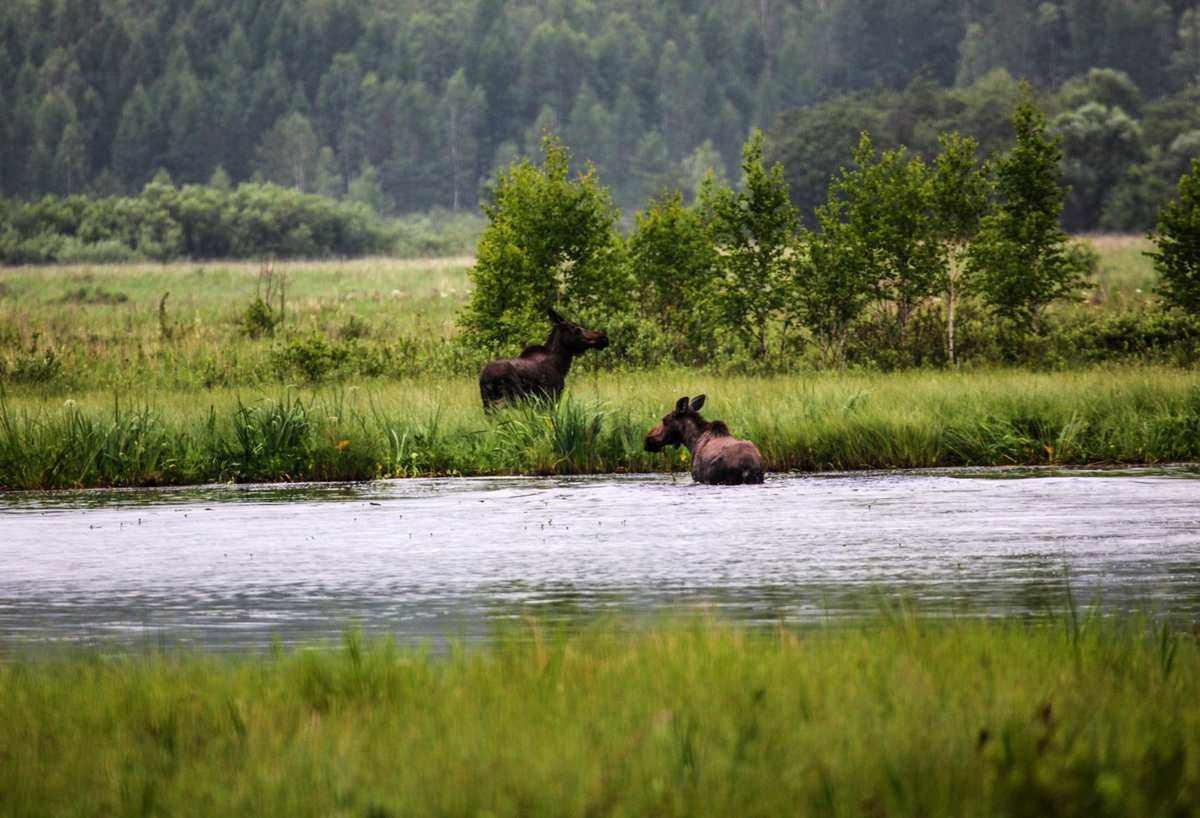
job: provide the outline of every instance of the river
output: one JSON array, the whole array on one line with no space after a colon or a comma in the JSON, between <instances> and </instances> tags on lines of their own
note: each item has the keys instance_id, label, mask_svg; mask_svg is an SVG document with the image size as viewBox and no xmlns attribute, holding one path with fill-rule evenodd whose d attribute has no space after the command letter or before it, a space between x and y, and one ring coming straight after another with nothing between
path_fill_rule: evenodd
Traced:
<instances>
[{"instance_id":1,"label":"river","mask_svg":"<svg viewBox=\"0 0 1200 818\"><path fill-rule=\"evenodd\" d=\"M1200 620L1200 478L1182 471L1022 477L994 471L771 476L763 487L706 487L681 477L435 479L295 486L223 486L177 489L0 494L0 649L55 642L116 645L189 645L216 650L331 641L352 626L407 642L487 639L498 623L534 615L573 626L611 610L628 621L701 612L748 624L868 615L886 601L904 598L929 615L1057 615L1073 600L1106 611L1138 610Z\"/></svg>"}]
</instances>

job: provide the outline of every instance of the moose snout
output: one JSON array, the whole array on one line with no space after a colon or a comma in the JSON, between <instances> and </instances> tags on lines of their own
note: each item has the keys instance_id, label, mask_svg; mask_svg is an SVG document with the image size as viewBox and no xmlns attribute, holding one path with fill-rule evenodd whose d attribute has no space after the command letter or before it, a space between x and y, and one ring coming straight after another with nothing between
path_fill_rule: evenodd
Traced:
<instances>
[{"instance_id":1,"label":"moose snout","mask_svg":"<svg viewBox=\"0 0 1200 818\"><path fill-rule=\"evenodd\" d=\"M599 330L590 340L593 347L598 350L604 350L609 344L609 340L606 334Z\"/></svg>"},{"instance_id":2,"label":"moose snout","mask_svg":"<svg viewBox=\"0 0 1200 818\"><path fill-rule=\"evenodd\" d=\"M644 449L649 452L660 452L664 447L664 436L659 429L654 429L644 438Z\"/></svg>"}]
</instances>

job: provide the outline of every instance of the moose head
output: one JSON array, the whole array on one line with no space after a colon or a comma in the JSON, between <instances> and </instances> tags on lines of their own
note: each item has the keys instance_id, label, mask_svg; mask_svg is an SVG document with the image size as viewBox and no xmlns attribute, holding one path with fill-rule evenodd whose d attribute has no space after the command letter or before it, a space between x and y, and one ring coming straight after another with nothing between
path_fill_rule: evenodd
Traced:
<instances>
[{"instance_id":1,"label":"moose head","mask_svg":"<svg viewBox=\"0 0 1200 818\"><path fill-rule=\"evenodd\" d=\"M552 308L548 308L547 315L553 325L550 341L547 346L552 348L556 346L563 351L576 355L591 349L603 350L609 343L607 335L603 331L586 329L565 319Z\"/></svg>"},{"instance_id":2,"label":"moose head","mask_svg":"<svg viewBox=\"0 0 1200 818\"><path fill-rule=\"evenodd\" d=\"M707 397L702 394L689 400L688 396L680 397L673 410L663 417L661 423L647 434L644 444L646 451L657 452L670 445L684 445L689 446L702 431L706 425L699 413Z\"/></svg>"}]
</instances>

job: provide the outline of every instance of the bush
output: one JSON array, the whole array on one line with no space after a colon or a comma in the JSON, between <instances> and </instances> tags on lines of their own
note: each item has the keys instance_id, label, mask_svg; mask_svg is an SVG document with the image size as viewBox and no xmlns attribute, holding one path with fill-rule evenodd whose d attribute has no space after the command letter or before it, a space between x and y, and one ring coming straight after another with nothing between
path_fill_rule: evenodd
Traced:
<instances>
[{"instance_id":1,"label":"bush","mask_svg":"<svg viewBox=\"0 0 1200 818\"><path fill-rule=\"evenodd\" d=\"M41 384L55 380L62 372L62 362L53 350L43 351L32 350L19 352L11 359L0 358L0 380L22 384Z\"/></svg>"},{"instance_id":2,"label":"bush","mask_svg":"<svg viewBox=\"0 0 1200 818\"><path fill-rule=\"evenodd\" d=\"M342 202L269 184L243 184L233 191L193 185L177 188L162 179L149 183L138 196L95 198L76 196L59 199L49 197L34 203L6 202L7 228L0 237L0 262L15 264L66 262L124 262L148 259L163 261L179 258L358 256L385 250L390 242L378 217L362 204Z\"/></svg>"},{"instance_id":3,"label":"bush","mask_svg":"<svg viewBox=\"0 0 1200 818\"><path fill-rule=\"evenodd\" d=\"M351 356L349 347L343 344L330 344L327 339L319 335L292 338L287 343L272 350L272 359L275 370L282 379L290 375L298 375L311 384L324 380L337 369L347 363Z\"/></svg>"},{"instance_id":4,"label":"bush","mask_svg":"<svg viewBox=\"0 0 1200 818\"><path fill-rule=\"evenodd\" d=\"M256 297L246 309L241 318L241 329L248 337L257 338L267 335L273 335L276 327L282 318L262 297Z\"/></svg>"}]
</instances>

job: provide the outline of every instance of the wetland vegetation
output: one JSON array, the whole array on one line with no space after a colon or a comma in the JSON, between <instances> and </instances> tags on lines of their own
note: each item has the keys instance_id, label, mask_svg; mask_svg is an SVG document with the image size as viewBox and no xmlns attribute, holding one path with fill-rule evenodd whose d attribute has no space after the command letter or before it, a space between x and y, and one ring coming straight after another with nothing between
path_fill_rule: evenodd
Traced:
<instances>
[{"instance_id":1,"label":"wetland vegetation","mask_svg":"<svg viewBox=\"0 0 1200 818\"><path fill-rule=\"evenodd\" d=\"M712 414L760 445L769 469L841 469L984 465L1159 463L1200 459L1200 374L1160 364L1161 352L1130 347L1108 364L1036 370L986 366L884 373L867 370L774 369L743 360L699 370L670 364L648 370L612 348L580 359L570 381L568 399L555 410L535 406L505 409L488 421L480 410L474 377L482 356L457 342L456 316L469 294L468 259L409 261L369 259L343 262L216 263L95 267L25 267L6 270L0 308L5 373L0 419L0 484L7 488L177 484L231 480L367 479L381 476L687 470L687 460L642 452L643 437L679 394L708 394ZM1086 302L1059 308L1062 322L1081 314L1118 322L1149 308L1153 281L1144 239L1096 238L1100 269ZM1086 348L1050 338L1064 354L1087 360ZM253 306L270 301L266 322Z\"/></svg>"},{"instance_id":2,"label":"wetland vegetation","mask_svg":"<svg viewBox=\"0 0 1200 818\"><path fill-rule=\"evenodd\" d=\"M897 607L859 625L743 630L703 621L666 627L607 622L574 633L531 623L505 631L487 648L458 647L441 656L349 635L343 647L230 656L167 652L126 655L41 655L36 662L0 663L0 812L9 815L212 815L669 815L1186 816L1200 803L1200 652L1195 635L1146 620L1069 615L1048 623L975 620L931 621Z\"/></svg>"}]
</instances>

